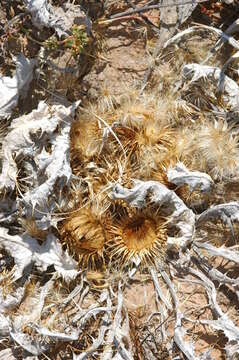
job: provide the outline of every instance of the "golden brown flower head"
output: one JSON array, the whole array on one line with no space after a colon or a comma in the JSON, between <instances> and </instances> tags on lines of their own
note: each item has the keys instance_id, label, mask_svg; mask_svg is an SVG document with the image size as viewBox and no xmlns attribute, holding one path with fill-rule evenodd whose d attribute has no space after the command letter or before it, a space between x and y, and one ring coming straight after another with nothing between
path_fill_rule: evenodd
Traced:
<instances>
[{"instance_id":1,"label":"golden brown flower head","mask_svg":"<svg viewBox=\"0 0 239 360\"><path fill-rule=\"evenodd\" d=\"M201 121L193 127L184 129L179 131L176 139L177 145L176 147L178 160L181 161L192 170L202 171L208 173L214 179L219 180L232 177L238 175L238 161L239 151L238 142L239 140L238 135L234 130L227 122L220 120L214 122L201 117Z\"/></svg>"},{"instance_id":2,"label":"golden brown flower head","mask_svg":"<svg viewBox=\"0 0 239 360\"><path fill-rule=\"evenodd\" d=\"M167 248L167 232L165 219L148 211L142 211L137 209L131 210L124 208L123 212L120 216L118 221L112 226L110 231L112 240L110 249L112 257L120 266L129 264L132 259L137 257L140 258L143 265L148 265L162 262Z\"/></svg>"},{"instance_id":3,"label":"golden brown flower head","mask_svg":"<svg viewBox=\"0 0 239 360\"><path fill-rule=\"evenodd\" d=\"M211 122L203 124L199 132L198 140L196 145L196 149L201 156L201 164L200 164L204 171L208 172L215 179L221 179L225 177L229 177L234 176L238 174L238 158L239 154L238 141L239 140L238 135L233 133L233 129L224 121L216 121L213 123Z\"/></svg>"},{"instance_id":4,"label":"golden brown flower head","mask_svg":"<svg viewBox=\"0 0 239 360\"><path fill-rule=\"evenodd\" d=\"M131 126L120 125L115 128L116 133L124 147L132 167L133 167L136 172L135 176L149 177L151 173L161 167L164 162L168 162L168 156L171 156L172 149L174 146L174 131L170 127L163 125L156 121L152 120L146 120L146 121L137 125L129 125Z\"/></svg>"},{"instance_id":5,"label":"golden brown flower head","mask_svg":"<svg viewBox=\"0 0 239 360\"><path fill-rule=\"evenodd\" d=\"M83 207L77 212L72 214L70 218L65 221L61 229L62 240L64 244L66 244L70 254L74 256L82 267L94 268L98 265L104 263L104 252L106 240L106 236L105 227L110 218L106 215L103 215L96 206Z\"/></svg>"},{"instance_id":6,"label":"golden brown flower head","mask_svg":"<svg viewBox=\"0 0 239 360\"><path fill-rule=\"evenodd\" d=\"M71 149L72 157L75 157L81 160L82 159L87 160L92 158L93 156L98 155L102 146L102 136L103 132L101 127L97 120L92 116L84 114L72 125L71 132Z\"/></svg>"}]
</instances>

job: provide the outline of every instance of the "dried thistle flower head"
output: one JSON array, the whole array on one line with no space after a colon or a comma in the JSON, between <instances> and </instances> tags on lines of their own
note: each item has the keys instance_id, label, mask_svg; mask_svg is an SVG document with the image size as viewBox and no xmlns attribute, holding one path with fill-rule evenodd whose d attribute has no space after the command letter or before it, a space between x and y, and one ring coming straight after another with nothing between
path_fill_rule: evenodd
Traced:
<instances>
[{"instance_id":1,"label":"dried thistle flower head","mask_svg":"<svg viewBox=\"0 0 239 360\"><path fill-rule=\"evenodd\" d=\"M92 116L85 114L80 116L79 120L75 121L72 126L71 131L71 147L72 159L77 158L78 160L82 160L89 159L98 154L99 154L100 150L102 146L102 136L103 132L100 123Z\"/></svg>"},{"instance_id":2,"label":"dried thistle flower head","mask_svg":"<svg viewBox=\"0 0 239 360\"><path fill-rule=\"evenodd\" d=\"M116 111L115 115L116 121L120 122L122 125L131 126L129 125L136 126L142 124L147 120L155 120L161 123L161 125L166 125L168 122L168 116L167 111L162 111L162 108L160 106L161 103L157 94L155 97L155 93L144 93L142 94L134 92L133 95L131 92L128 97L128 91L121 98L120 105Z\"/></svg>"},{"instance_id":3,"label":"dried thistle flower head","mask_svg":"<svg viewBox=\"0 0 239 360\"><path fill-rule=\"evenodd\" d=\"M122 123L126 123L130 124L130 123L134 124L138 122L140 122L151 117L152 113L144 104L137 102L134 103L124 104L120 109L118 113L119 113Z\"/></svg>"},{"instance_id":4,"label":"dried thistle flower head","mask_svg":"<svg viewBox=\"0 0 239 360\"><path fill-rule=\"evenodd\" d=\"M239 139L238 134L233 133L233 129L223 120L219 121L204 123L197 133L195 145L195 158L200 159L199 165L203 171L207 172L215 179L221 179L237 175L239 169L238 165L239 153L238 143Z\"/></svg>"},{"instance_id":5,"label":"dried thistle flower head","mask_svg":"<svg viewBox=\"0 0 239 360\"><path fill-rule=\"evenodd\" d=\"M192 169L192 165L193 159L195 156L195 150L196 132L194 129L185 127L180 129L176 132L176 140L175 138L176 145L175 160L183 162L186 166Z\"/></svg>"},{"instance_id":6,"label":"dried thistle flower head","mask_svg":"<svg viewBox=\"0 0 239 360\"><path fill-rule=\"evenodd\" d=\"M112 259L120 266L127 265L133 258L137 257L141 259L143 265L148 265L163 262L167 247L167 231L165 219L158 215L148 210L144 210L124 208L116 223L112 225L109 231L111 235L112 240L110 248Z\"/></svg>"},{"instance_id":7,"label":"dried thistle flower head","mask_svg":"<svg viewBox=\"0 0 239 360\"><path fill-rule=\"evenodd\" d=\"M173 68L168 62L161 62L159 66L156 66L152 75L151 80L151 85L159 87L159 90L163 92L167 92L172 88L173 84L177 81L177 77Z\"/></svg>"},{"instance_id":8,"label":"dried thistle flower head","mask_svg":"<svg viewBox=\"0 0 239 360\"><path fill-rule=\"evenodd\" d=\"M113 95L111 90L106 82L102 85L100 92L100 96L99 94L97 100L97 105L101 112L104 114L108 111L113 111L117 104L117 100L115 96Z\"/></svg>"},{"instance_id":9,"label":"dried thistle flower head","mask_svg":"<svg viewBox=\"0 0 239 360\"><path fill-rule=\"evenodd\" d=\"M79 211L73 212L71 217L64 222L60 231L61 235L62 241L67 247L69 251L83 267L96 268L97 265L104 263L104 254L105 244L107 240L105 230L108 225L109 217L105 214L103 209L97 204L93 204L90 206L82 207Z\"/></svg>"},{"instance_id":10,"label":"dried thistle flower head","mask_svg":"<svg viewBox=\"0 0 239 360\"><path fill-rule=\"evenodd\" d=\"M150 119L138 124L128 126L120 125L114 129L123 145L131 163L137 173L138 176L148 177L152 171L160 167L164 161L167 161L167 157L174 146L174 131L169 126L161 125L159 121Z\"/></svg>"},{"instance_id":11,"label":"dried thistle flower head","mask_svg":"<svg viewBox=\"0 0 239 360\"><path fill-rule=\"evenodd\" d=\"M196 124L189 128L185 128L177 131L176 140L176 156L177 160L182 161L186 166L192 170L197 170L205 172L211 175L213 179L218 180L229 178L237 175L239 170L238 165L238 159L239 153L238 142L239 138L237 132L224 121L220 120L212 122L205 119L206 118L201 118L200 125Z\"/></svg>"}]
</instances>

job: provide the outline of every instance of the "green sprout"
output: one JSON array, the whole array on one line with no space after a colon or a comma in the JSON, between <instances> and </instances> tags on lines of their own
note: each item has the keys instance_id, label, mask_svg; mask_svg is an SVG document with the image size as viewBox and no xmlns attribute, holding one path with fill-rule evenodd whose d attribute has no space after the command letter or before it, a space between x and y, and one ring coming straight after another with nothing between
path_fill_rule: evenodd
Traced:
<instances>
[{"instance_id":1,"label":"green sprout","mask_svg":"<svg viewBox=\"0 0 239 360\"><path fill-rule=\"evenodd\" d=\"M56 36L53 36L49 38L49 39L45 41L45 45L48 49L53 50L57 50L62 44L64 48L67 48L71 50L72 54L72 55L76 56L82 53L87 45L89 40L84 27L76 25L73 25L72 30L72 35L69 36L65 39L61 41L57 40Z\"/></svg>"},{"instance_id":2,"label":"green sprout","mask_svg":"<svg viewBox=\"0 0 239 360\"><path fill-rule=\"evenodd\" d=\"M54 36L52 36L48 39L45 41L44 45L50 50L57 50L59 46L60 45L58 40L57 40L56 36L52 35Z\"/></svg>"},{"instance_id":3,"label":"green sprout","mask_svg":"<svg viewBox=\"0 0 239 360\"><path fill-rule=\"evenodd\" d=\"M72 35L67 39L66 40L66 46L72 50L73 55L78 55L82 53L88 43L88 37L86 33L84 28L81 27L83 26L74 25L72 28Z\"/></svg>"}]
</instances>

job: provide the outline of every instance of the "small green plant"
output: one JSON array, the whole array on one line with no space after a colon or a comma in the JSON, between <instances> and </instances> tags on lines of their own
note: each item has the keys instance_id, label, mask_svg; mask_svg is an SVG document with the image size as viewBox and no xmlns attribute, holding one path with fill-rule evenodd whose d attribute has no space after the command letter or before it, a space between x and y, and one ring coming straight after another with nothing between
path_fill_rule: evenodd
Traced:
<instances>
[{"instance_id":1,"label":"small green plant","mask_svg":"<svg viewBox=\"0 0 239 360\"><path fill-rule=\"evenodd\" d=\"M88 43L89 40L87 35L83 26L75 25L73 25L72 30L72 35L69 36L65 39L61 41L58 41L55 35L51 36L46 42L45 40L45 45L48 49L52 50L56 50L63 46L63 47L71 50L73 56L76 56L80 54L84 51L84 49Z\"/></svg>"},{"instance_id":2,"label":"small green plant","mask_svg":"<svg viewBox=\"0 0 239 360\"><path fill-rule=\"evenodd\" d=\"M66 46L71 49L73 55L77 55L81 54L88 43L88 39L89 40L84 28L81 27L83 26L74 25L72 28L72 36L69 36L65 41Z\"/></svg>"},{"instance_id":3,"label":"small green plant","mask_svg":"<svg viewBox=\"0 0 239 360\"><path fill-rule=\"evenodd\" d=\"M55 35L52 36L46 40L44 45L50 50L56 50L58 49L60 44Z\"/></svg>"}]
</instances>

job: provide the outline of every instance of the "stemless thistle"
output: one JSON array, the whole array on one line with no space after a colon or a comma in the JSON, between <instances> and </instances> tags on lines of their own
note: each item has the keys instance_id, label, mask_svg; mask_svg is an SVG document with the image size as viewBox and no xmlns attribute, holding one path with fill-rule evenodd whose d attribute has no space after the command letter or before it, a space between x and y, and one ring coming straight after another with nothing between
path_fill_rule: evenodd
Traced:
<instances>
[{"instance_id":1,"label":"stemless thistle","mask_svg":"<svg viewBox=\"0 0 239 360\"><path fill-rule=\"evenodd\" d=\"M67 247L69 251L83 267L94 268L103 263L104 263L104 252L106 240L106 236L105 229L106 225L109 220L108 216L101 213L98 208L93 206L91 207L84 207L77 212L73 214L71 218L66 220L61 229L62 241Z\"/></svg>"},{"instance_id":2,"label":"stemless thistle","mask_svg":"<svg viewBox=\"0 0 239 360\"><path fill-rule=\"evenodd\" d=\"M140 258L143 265L150 265L163 262L167 248L167 232L165 219L149 211L142 211L137 209L131 210L125 208L116 223L111 227L110 232L112 239L110 249L112 258L116 264L125 265L129 264L132 259L136 257Z\"/></svg>"}]
</instances>

